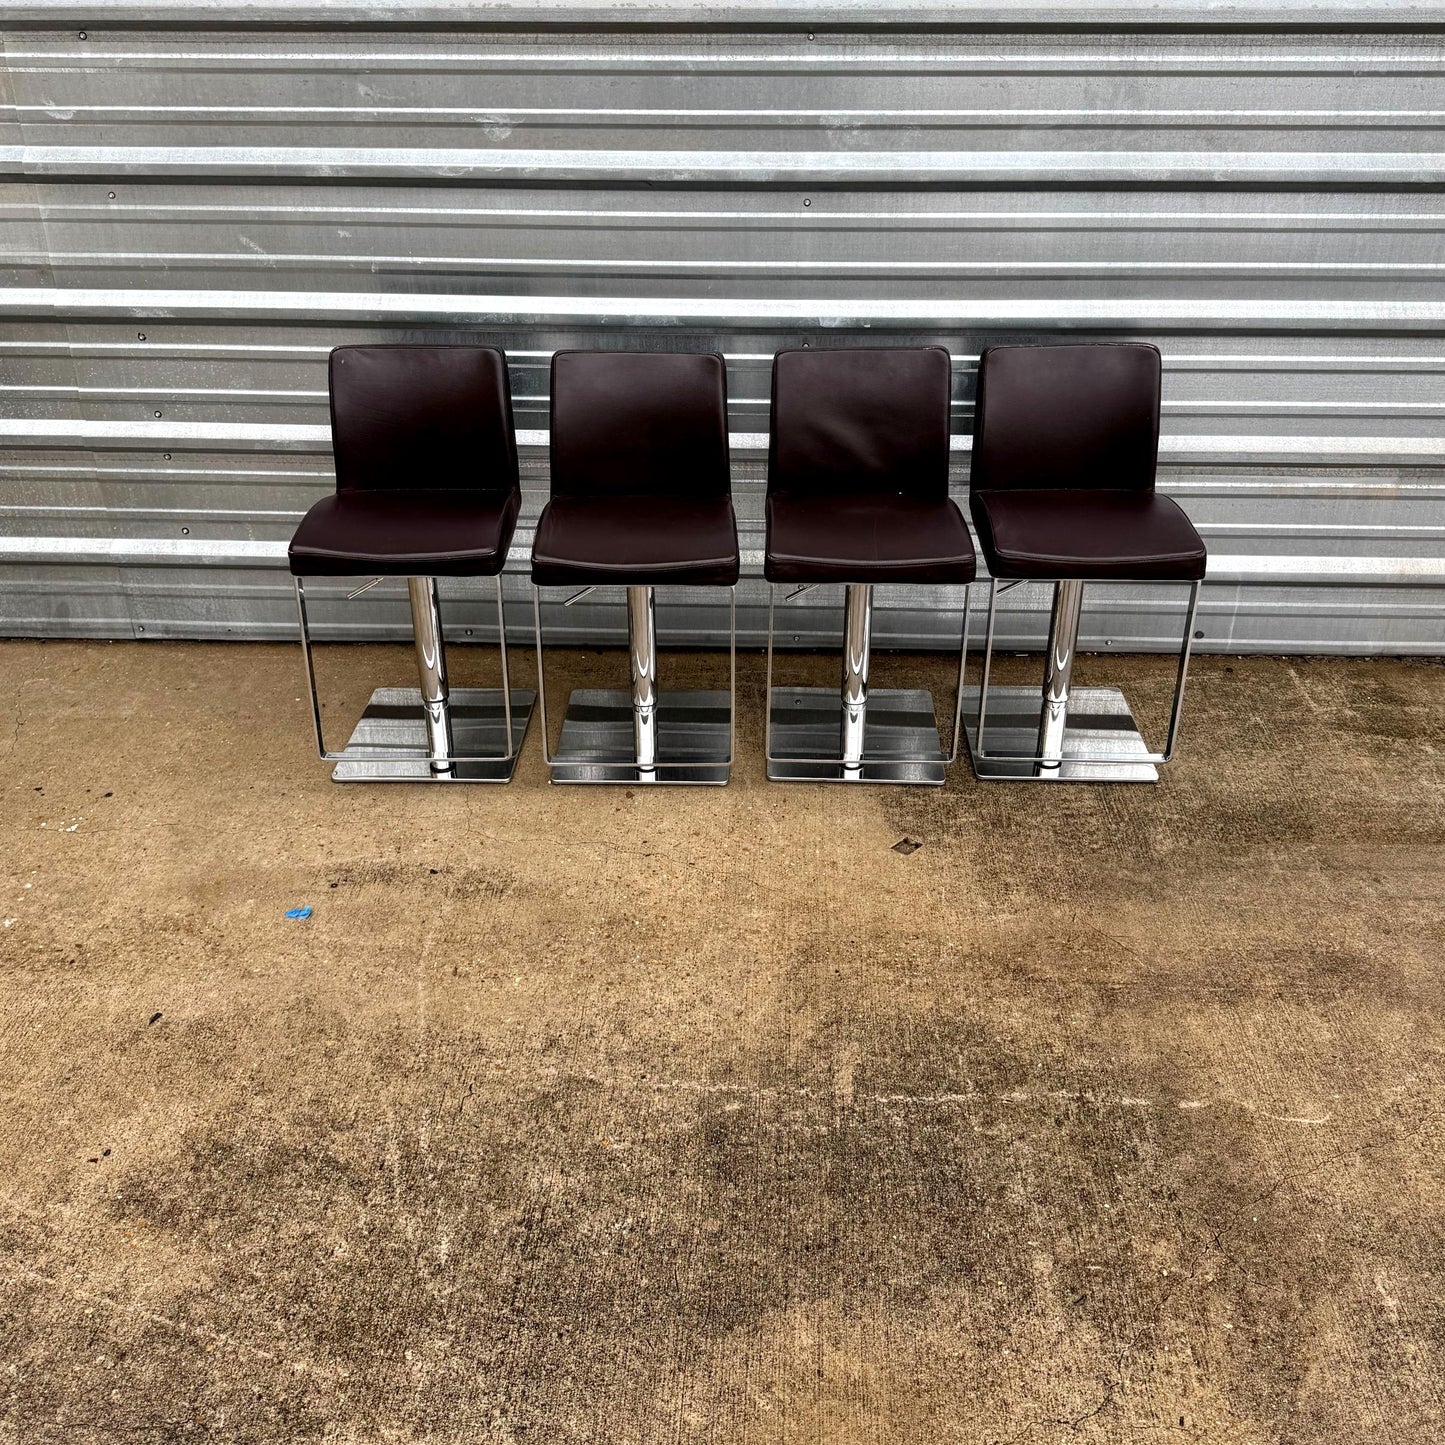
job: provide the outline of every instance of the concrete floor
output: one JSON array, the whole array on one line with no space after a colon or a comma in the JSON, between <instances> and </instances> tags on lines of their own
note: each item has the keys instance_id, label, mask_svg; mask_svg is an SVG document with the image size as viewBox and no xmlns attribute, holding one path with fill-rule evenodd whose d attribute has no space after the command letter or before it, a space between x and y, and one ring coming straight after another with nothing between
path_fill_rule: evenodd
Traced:
<instances>
[{"instance_id":1,"label":"concrete floor","mask_svg":"<svg viewBox=\"0 0 1445 1445\"><path fill-rule=\"evenodd\" d=\"M8 717L0 734L0 1030L0 1442L103 1442L865 1442L1410 1442L1445 1439L1445 1153L1441 1153L1445 914L1445 668L1433 662L1197 660L1180 759L1158 788L985 787L961 763L944 791L767 786L759 769L760 658L742 658L742 761L728 790L548 789L534 736L511 788L336 787L312 756L296 649L273 645L0 644ZM328 654L338 728L376 682L408 680L405 652L359 647ZM1080 667L1117 678L1158 717L1171 683L1168 660L1108 657ZM599 680L620 657L559 656L557 682ZM668 658L665 684L717 667Z\"/></svg>"}]
</instances>

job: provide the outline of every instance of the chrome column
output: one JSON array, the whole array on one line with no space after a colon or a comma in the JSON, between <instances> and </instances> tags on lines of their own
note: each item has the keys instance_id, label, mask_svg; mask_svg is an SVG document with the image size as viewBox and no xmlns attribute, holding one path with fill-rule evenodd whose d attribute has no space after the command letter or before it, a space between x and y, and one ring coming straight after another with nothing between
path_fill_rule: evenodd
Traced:
<instances>
[{"instance_id":1,"label":"chrome column","mask_svg":"<svg viewBox=\"0 0 1445 1445\"><path fill-rule=\"evenodd\" d=\"M428 577L409 577L408 584L422 705L425 720L431 772L440 779L454 777L454 770L450 759L455 750L453 745L444 649L436 579Z\"/></svg>"},{"instance_id":2,"label":"chrome column","mask_svg":"<svg viewBox=\"0 0 1445 1445\"><path fill-rule=\"evenodd\" d=\"M1043 686L1043 703L1040 719L1037 754L1041 761L1035 765L1035 775L1043 779L1058 778L1063 746L1084 584L1078 580L1062 580L1055 583L1055 587Z\"/></svg>"},{"instance_id":3,"label":"chrome column","mask_svg":"<svg viewBox=\"0 0 1445 1445\"><path fill-rule=\"evenodd\" d=\"M844 660L842 686L841 753L844 780L861 781L867 701L867 683L870 653L872 596L872 584L847 584L844 625Z\"/></svg>"},{"instance_id":4,"label":"chrome column","mask_svg":"<svg viewBox=\"0 0 1445 1445\"><path fill-rule=\"evenodd\" d=\"M630 669L636 760L639 782L656 782L657 718L657 701L655 595L652 586L627 586Z\"/></svg>"}]
</instances>

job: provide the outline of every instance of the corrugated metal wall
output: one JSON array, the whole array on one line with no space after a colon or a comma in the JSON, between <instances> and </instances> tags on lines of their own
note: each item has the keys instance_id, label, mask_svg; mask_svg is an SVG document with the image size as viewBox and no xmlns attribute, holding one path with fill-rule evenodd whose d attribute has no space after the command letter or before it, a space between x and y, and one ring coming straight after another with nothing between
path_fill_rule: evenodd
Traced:
<instances>
[{"instance_id":1,"label":"corrugated metal wall","mask_svg":"<svg viewBox=\"0 0 1445 1445\"><path fill-rule=\"evenodd\" d=\"M298 4L8 5L0 54L0 632L50 636L289 637L294 626L283 548L299 514L330 486L324 358L334 344L373 340L488 341L512 355L528 495L509 582L520 613L531 527L546 487L546 364L559 345L714 347L729 355L736 479L747 570L757 577L769 359L779 346L941 342L956 356L957 488L965 492L975 359L994 340L1152 338L1166 354L1163 484L1199 523L1213 553L1197 644L1204 649L1441 652L1445 640L1445 7L1434 5L1091 5L561 6ZM1115 591L1092 606L1086 641L1118 647L1171 645L1183 599ZM882 618L880 641L940 642L955 626L930 595L897 590ZM320 619L338 635L388 634L404 624L404 606L380 589ZM834 600L819 591L792 605L784 636L808 642L836 625ZM1019 588L1005 642L1041 638L1043 591ZM704 602L670 611L673 639L706 637L721 617ZM619 613L583 605L564 615L576 635L616 623ZM486 634L477 590L452 584L459 622ZM745 638L759 637L761 583L739 597Z\"/></svg>"}]
</instances>

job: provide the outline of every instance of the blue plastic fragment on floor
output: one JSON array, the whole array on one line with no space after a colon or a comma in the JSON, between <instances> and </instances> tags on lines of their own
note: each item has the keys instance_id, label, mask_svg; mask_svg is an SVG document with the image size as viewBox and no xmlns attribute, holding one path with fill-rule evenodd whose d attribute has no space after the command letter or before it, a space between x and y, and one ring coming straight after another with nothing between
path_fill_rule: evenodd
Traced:
<instances>
[{"instance_id":1,"label":"blue plastic fragment on floor","mask_svg":"<svg viewBox=\"0 0 1445 1445\"><path fill-rule=\"evenodd\" d=\"M312 911L311 906L307 905L287 910L284 916L288 919L301 920L311 917Z\"/></svg>"}]
</instances>

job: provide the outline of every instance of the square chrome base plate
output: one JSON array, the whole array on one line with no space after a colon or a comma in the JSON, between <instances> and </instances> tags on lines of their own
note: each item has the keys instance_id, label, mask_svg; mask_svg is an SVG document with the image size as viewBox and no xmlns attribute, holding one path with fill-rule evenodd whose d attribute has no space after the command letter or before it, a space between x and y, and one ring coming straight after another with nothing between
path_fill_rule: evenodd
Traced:
<instances>
[{"instance_id":1,"label":"square chrome base plate","mask_svg":"<svg viewBox=\"0 0 1445 1445\"><path fill-rule=\"evenodd\" d=\"M771 752L776 756L767 763L767 777L774 782L851 782L940 786L945 780L946 756L941 748L931 694L925 690L869 690L867 701L862 768L847 773L838 761L841 744L842 704L839 689L811 688L773 688Z\"/></svg>"},{"instance_id":2,"label":"square chrome base plate","mask_svg":"<svg viewBox=\"0 0 1445 1445\"><path fill-rule=\"evenodd\" d=\"M1061 764L1045 769L1032 762L978 756L977 722L978 688L964 689L963 710L965 732L976 777L985 781L1096 782L1158 782L1157 768L1150 762L1090 762L1091 756L1150 753L1120 690L1110 687L1075 687L1069 698ZM1040 687L991 687L985 724L989 752L1036 754L1043 703Z\"/></svg>"},{"instance_id":3,"label":"square chrome base plate","mask_svg":"<svg viewBox=\"0 0 1445 1445\"><path fill-rule=\"evenodd\" d=\"M511 689L513 756L497 762L455 761L450 774L435 774L426 755L428 741L419 688L380 688L375 691L331 776L335 781L456 782L507 782L512 777L530 719L536 693L526 689ZM506 748L502 690L458 688L450 692L453 747L456 754L501 754ZM383 755L403 749L416 751L415 759Z\"/></svg>"},{"instance_id":4,"label":"square chrome base plate","mask_svg":"<svg viewBox=\"0 0 1445 1445\"><path fill-rule=\"evenodd\" d=\"M591 783L725 785L730 775L729 694L725 691L660 691L658 695L657 738L657 772L645 775L637 768L632 700L629 691L576 690L571 693L551 771L553 783Z\"/></svg>"}]
</instances>

